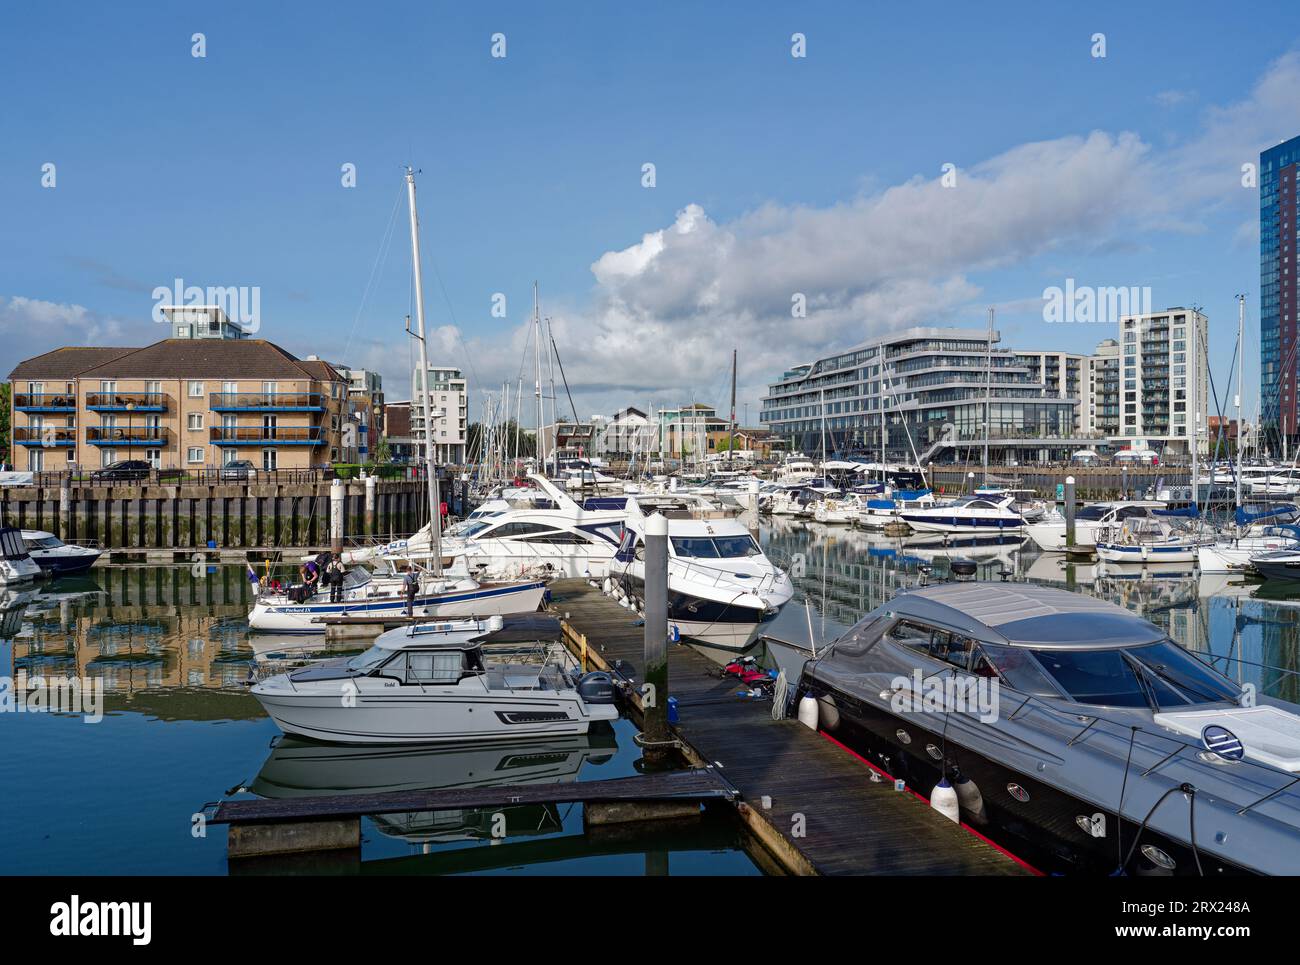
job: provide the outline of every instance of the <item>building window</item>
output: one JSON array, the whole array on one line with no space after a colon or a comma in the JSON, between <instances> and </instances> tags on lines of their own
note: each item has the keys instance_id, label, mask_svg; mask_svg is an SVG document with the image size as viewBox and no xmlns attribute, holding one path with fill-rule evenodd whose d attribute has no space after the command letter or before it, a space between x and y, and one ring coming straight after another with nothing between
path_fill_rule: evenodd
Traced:
<instances>
[{"instance_id":1,"label":"building window","mask_svg":"<svg viewBox=\"0 0 1300 965\"><path fill-rule=\"evenodd\" d=\"M203 421L204 418L202 413L190 413L188 416L187 429L194 431L200 431L204 428Z\"/></svg>"},{"instance_id":2,"label":"building window","mask_svg":"<svg viewBox=\"0 0 1300 965\"><path fill-rule=\"evenodd\" d=\"M188 396L191 398L202 398L204 391L204 383L201 381L190 381L187 383L188 389Z\"/></svg>"},{"instance_id":3,"label":"building window","mask_svg":"<svg viewBox=\"0 0 1300 965\"><path fill-rule=\"evenodd\" d=\"M189 447L187 451L187 461L190 463L203 463L204 459L204 447Z\"/></svg>"}]
</instances>

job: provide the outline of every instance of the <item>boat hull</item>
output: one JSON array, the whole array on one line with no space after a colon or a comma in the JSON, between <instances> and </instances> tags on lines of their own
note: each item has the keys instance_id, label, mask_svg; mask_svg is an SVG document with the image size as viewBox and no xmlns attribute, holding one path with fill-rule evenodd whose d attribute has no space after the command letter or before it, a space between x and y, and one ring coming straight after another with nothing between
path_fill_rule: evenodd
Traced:
<instances>
[{"instance_id":1,"label":"boat hull","mask_svg":"<svg viewBox=\"0 0 1300 965\"><path fill-rule=\"evenodd\" d=\"M418 615L438 619L483 617L535 612L544 600L546 585L541 580L527 583L498 586L487 585L462 592L417 595L413 610ZM354 616L377 617L403 616L406 612L405 597L388 596L335 604L316 602L303 604L258 602L250 613L249 624L252 630L283 633L325 633L325 625L315 621L320 617Z\"/></svg>"},{"instance_id":2,"label":"boat hull","mask_svg":"<svg viewBox=\"0 0 1300 965\"><path fill-rule=\"evenodd\" d=\"M612 704L586 706L576 697L552 694L533 697L513 693L467 700L457 693L438 694L431 687L427 696L378 697L356 696L355 706L343 708L339 694L269 694L254 688L254 695L284 733L337 744L411 744L456 743L536 737L540 738L586 734L593 721L616 719L618 709Z\"/></svg>"},{"instance_id":3,"label":"boat hull","mask_svg":"<svg viewBox=\"0 0 1300 965\"><path fill-rule=\"evenodd\" d=\"M954 782L955 774L972 782L979 807L972 808L962 801L961 820L1044 872L1104 875L1114 873L1117 863L1115 828L1119 826L1115 813L1097 802L1083 800L1031 774L1021 772L955 741L952 730L919 726L918 715L897 715L845 694L820 688L814 681L811 690L818 699L823 730L874 765L926 797L943 776ZM1195 857L1188 846L1147 827L1140 842L1156 846L1177 862L1173 874L1197 875ZM1201 857L1207 873L1224 876L1251 873L1218 857L1209 858L1202 845ZM1078 818L1102 815L1108 834L1096 838L1082 830ZM1131 874L1168 875L1137 853L1128 869ZM1124 822L1124 846L1131 844L1134 826L1128 818ZM948 763L946 776L940 764L945 759Z\"/></svg>"},{"instance_id":4,"label":"boat hull","mask_svg":"<svg viewBox=\"0 0 1300 965\"><path fill-rule=\"evenodd\" d=\"M1119 563L1138 563L1197 562L1199 546L1179 544L1166 545L1158 544L1112 544L1098 542L1095 547L1098 558L1106 562Z\"/></svg>"}]
</instances>

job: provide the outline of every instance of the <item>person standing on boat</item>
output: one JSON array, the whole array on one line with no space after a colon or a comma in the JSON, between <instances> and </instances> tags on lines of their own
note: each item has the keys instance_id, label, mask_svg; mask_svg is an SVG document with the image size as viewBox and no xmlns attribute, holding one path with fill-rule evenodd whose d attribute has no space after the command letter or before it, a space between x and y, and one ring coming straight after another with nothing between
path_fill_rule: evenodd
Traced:
<instances>
[{"instance_id":1,"label":"person standing on boat","mask_svg":"<svg viewBox=\"0 0 1300 965\"><path fill-rule=\"evenodd\" d=\"M334 554L326 567L326 578L330 586L330 603L342 603L344 579L346 568L341 559L341 554Z\"/></svg>"},{"instance_id":2,"label":"person standing on boat","mask_svg":"<svg viewBox=\"0 0 1300 965\"><path fill-rule=\"evenodd\" d=\"M320 575L318 566L315 560L307 560L300 568L300 578L302 582L300 602L304 602L312 596L316 591Z\"/></svg>"},{"instance_id":3,"label":"person standing on boat","mask_svg":"<svg viewBox=\"0 0 1300 965\"><path fill-rule=\"evenodd\" d=\"M406 599L405 615L409 618L413 616L414 603L419 584L419 577L413 565L408 562L403 582Z\"/></svg>"},{"instance_id":4,"label":"person standing on boat","mask_svg":"<svg viewBox=\"0 0 1300 965\"><path fill-rule=\"evenodd\" d=\"M251 563L246 562L247 570L252 592L255 598L260 594L260 581L257 572Z\"/></svg>"}]
</instances>

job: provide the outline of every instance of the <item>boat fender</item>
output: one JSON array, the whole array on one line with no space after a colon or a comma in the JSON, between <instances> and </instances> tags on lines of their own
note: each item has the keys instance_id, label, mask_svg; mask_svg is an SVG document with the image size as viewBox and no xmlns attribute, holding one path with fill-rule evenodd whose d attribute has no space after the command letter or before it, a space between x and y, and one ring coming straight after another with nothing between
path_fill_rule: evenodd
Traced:
<instances>
[{"instance_id":1,"label":"boat fender","mask_svg":"<svg viewBox=\"0 0 1300 965\"><path fill-rule=\"evenodd\" d=\"M954 781L954 787L961 810L965 811L974 824L983 824L987 822L987 814L981 792L976 784L968 777L964 775L957 775Z\"/></svg>"},{"instance_id":2,"label":"boat fender","mask_svg":"<svg viewBox=\"0 0 1300 965\"><path fill-rule=\"evenodd\" d=\"M797 716L799 721L806 726L816 731L818 727L819 710L816 698L810 693L805 693L799 703Z\"/></svg>"},{"instance_id":3,"label":"boat fender","mask_svg":"<svg viewBox=\"0 0 1300 965\"><path fill-rule=\"evenodd\" d=\"M960 810L957 792L945 777L936 785L931 794L930 803L932 808L955 823L960 823Z\"/></svg>"}]
</instances>

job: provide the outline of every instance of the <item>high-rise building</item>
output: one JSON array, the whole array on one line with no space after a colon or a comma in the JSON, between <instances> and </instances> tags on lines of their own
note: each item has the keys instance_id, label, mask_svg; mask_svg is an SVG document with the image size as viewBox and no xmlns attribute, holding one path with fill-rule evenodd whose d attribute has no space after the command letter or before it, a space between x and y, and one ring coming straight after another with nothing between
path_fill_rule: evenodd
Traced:
<instances>
[{"instance_id":1,"label":"high-rise building","mask_svg":"<svg viewBox=\"0 0 1300 965\"><path fill-rule=\"evenodd\" d=\"M1261 412L1265 445L1281 449L1283 436L1292 452L1297 441L1297 408L1300 398L1297 394L1297 310L1296 277L1300 256L1300 196L1297 192L1297 173L1300 166L1300 135L1261 153L1259 171L1260 207L1260 299Z\"/></svg>"},{"instance_id":2,"label":"high-rise building","mask_svg":"<svg viewBox=\"0 0 1300 965\"><path fill-rule=\"evenodd\" d=\"M1130 448L1164 450L1187 453L1193 436L1198 440L1198 453L1207 453L1209 400L1206 316L1196 309L1170 308L1163 311L1121 317L1119 366L1120 430L1112 440Z\"/></svg>"},{"instance_id":3,"label":"high-rise building","mask_svg":"<svg viewBox=\"0 0 1300 965\"><path fill-rule=\"evenodd\" d=\"M429 363L428 378L433 425L434 460L435 464L463 464L466 456L467 426L467 383L460 369ZM418 457L422 459L426 440L424 421L424 386L418 366L412 375L412 398L410 412L410 432Z\"/></svg>"},{"instance_id":4,"label":"high-rise building","mask_svg":"<svg viewBox=\"0 0 1300 965\"><path fill-rule=\"evenodd\" d=\"M1106 339L1099 343L1094 353L1087 361L1087 371L1080 409L1080 425L1085 434L1097 436L1120 437L1120 367L1119 344L1115 339Z\"/></svg>"}]
</instances>

